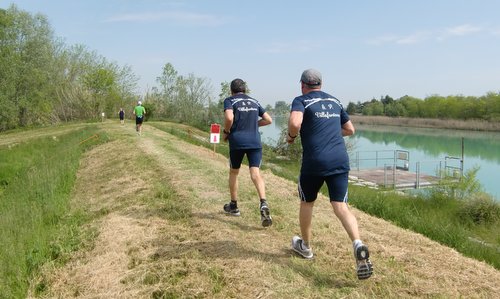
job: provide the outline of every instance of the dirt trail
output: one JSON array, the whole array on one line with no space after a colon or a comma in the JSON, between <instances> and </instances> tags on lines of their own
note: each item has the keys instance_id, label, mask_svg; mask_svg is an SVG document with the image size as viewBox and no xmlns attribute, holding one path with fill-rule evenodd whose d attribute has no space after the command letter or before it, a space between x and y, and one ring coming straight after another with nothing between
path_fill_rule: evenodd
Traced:
<instances>
[{"instance_id":1,"label":"dirt trail","mask_svg":"<svg viewBox=\"0 0 500 299\"><path fill-rule=\"evenodd\" d=\"M273 227L265 229L260 226L256 193L245 167L240 170L240 203L241 217L229 217L221 213L222 206L228 200L227 181L228 159L207 149L184 142L171 135L146 125L143 137L136 136L131 125L123 126L112 123L103 127L115 140L91 150L82 161L73 195L73 206L84 209L96 219L86 228L98 232L92 246L75 254L65 266L45 269L44 277L50 287L46 297L53 298L260 298L307 298L440 297L493 298L500 294L500 272L483 263L464 257L455 251L412 232L401 229L387 222L356 210L363 238L370 248L376 272L368 281L358 281L355 276L350 243L339 222L335 219L326 198L320 197L315 208L313 249L317 258L311 262L295 257L289 249L290 238L298 232L296 183L275 176L269 172L264 172L268 198L274 221Z\"/></svg>"}]
</instances>

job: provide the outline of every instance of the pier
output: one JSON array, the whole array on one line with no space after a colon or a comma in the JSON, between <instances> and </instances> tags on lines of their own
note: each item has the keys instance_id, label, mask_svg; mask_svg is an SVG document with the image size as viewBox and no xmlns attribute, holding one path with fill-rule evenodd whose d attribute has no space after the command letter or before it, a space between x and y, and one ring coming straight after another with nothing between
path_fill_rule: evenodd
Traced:
<instances>
[{"instance_id":1,"label":"pier","mask_svg":"<svg viewBox=\"0 0 500 299\"><path fill-rule=\"evenodd\" d=\"M445 177L452 177L458 179L463 175L463 159L456 157L445 156L442 160L424 161L419 161L412 164L410 161L410 151L398 150L389 151L370 151L356 152L354 156L350 159L351 163L350 180L355 183L367 185L378 188L389 188L401 190L408 189L415 189L431 187L436 185ZM434 166L435 174L423 173L421 169L422 164L431 164Z\"/></svg>"}]
</instances>

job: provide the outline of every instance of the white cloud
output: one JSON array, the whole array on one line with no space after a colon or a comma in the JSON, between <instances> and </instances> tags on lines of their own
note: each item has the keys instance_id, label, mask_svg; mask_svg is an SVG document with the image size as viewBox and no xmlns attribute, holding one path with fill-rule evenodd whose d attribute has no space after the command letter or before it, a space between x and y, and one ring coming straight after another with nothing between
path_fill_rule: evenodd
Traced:
<instances>
[{"instance_id":1,"label":"white cloud","mask_svg":"<svg viewBox=\"0 0 500 299\"><path fill-rule=\"evenodd\" d=\"M451 36L462 36L480 32L483 30L481 27L475 26L468 24L465 24L457 26L445 29L446 34L450 35Z\"/></svg>"},{"instance_id":2,"label":"white cloud","mask_svg":"<svg viewBox=\"0 0 500 299\"><path fill-rule=\"evenodd\" d=\"M433 33L425 32L416 32L414 34L399 38L395 41L398 44L415 44L423 42L429 39L429 38L432 34Z\"/></svg>"},{"instance_id":3,"label":"white cloud","mask_svg":"<svg viewBox=\"0 0 500 299\"><path fill-rule=\"evenodd\" d=\"M394 35L386 35L382 36L374 38L367 40L368 45L369 44L378 45L395 42L397 39L398 41L398 37Z\"/></svg>"},{"instance_id":4,"label":"white cloud","mask_svg":"<svg viewBox=\"0 0 500 299\"><path fill-rule=\"evenodd\" d=\"M268 46L259 50L259 52L266 53L274 54L293 53L300 53L309 52L314 50L320 47L318 43L308 40L302 40L294 42L273 42Z\"/></svg>"},{"instance_id":5,"label":"white cloud","mask_svg":"<svg viewBox=\"0 0 500 299\"><path fill-rule=\"evenodd\" d=\"M217 26L225 23L225 20L219 17L213 15L179 11L170 11L168 12L152 12L129 14L121 14L113 16L105 20L105 22L150 22L167 21L172 22L183 25L192 25L213 26Z\"/></svg>"},{"instance_id":6,"label":"white cloud","mask_svg":"<svg viewBox=\"0 0 500 299\"><path fill-rule=\"evenodd\" d=\"M449 38L456 37L461 37L478 33L483 32L484 28L468 24L460 25L439 30L427 31L418 31L414 33L404 36L390 35L386 35L367 40L367 43L377 45L388 44L392 44L392 43L404 45L422 43L431 40L442 41Z\"/></svg>"},{"instance_id":7,"label":"white cloud","mask_svg":"<svg viewBox=\"0 0 500 299\"><path fill-rule=\"evenodd\" d=\"M429 39L432 34L428 32L417 32L412 34L404 36L390 35L386 35L367 40L368 44L376 45L391 44L399 44L404 45L421 43Z\"/></svg>"}]
</instances>

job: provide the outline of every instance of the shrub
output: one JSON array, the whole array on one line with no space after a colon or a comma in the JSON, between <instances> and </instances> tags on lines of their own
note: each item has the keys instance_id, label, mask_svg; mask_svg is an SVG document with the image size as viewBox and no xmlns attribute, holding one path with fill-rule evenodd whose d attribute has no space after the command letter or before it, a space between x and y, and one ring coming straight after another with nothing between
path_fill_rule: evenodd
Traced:
<instances>
[{"instance_id":1,"label":"shrub","mask_svg":"<svg viewBox=\"0 0 500 299\"><path fill-rule=\"evenodd\" d=\"M493 200L493 198L487 194L483 193L478 193L477 196L471 198L465 201L462 207L458 212L461 219L468 219L472 220L476 224L490 224L495 223L500 220L500 204Z\"/></svg>"},{"instance_id":2,"label":"shrub","mask_svg":"<svg viewBox=\"0 0 500 299\"><path fill-rule=\"evenodd\" d=\"M292 160L300 160L302 156L302 148L300 136L297 137L293 144L288 144L286 141L286 137L288 133L288 128L284 128L281 132L275 148L274 147L274 152L279 156L284 156Z\"/></svg>"},{"instance_id":3,"label":"shrub","mask_svg":"<svg viewBox=\"0 0 500 299\"><path fill-rule=\"evenodd\" d=\"M452 198L460 200L466 200L473 197L482 191L482 187L477 177L478 167L474 167L465 172L461 178L457 181L456 177L443 173L444 178L440 182L437 187L433 189L434 196L439 196L439 194Z\"/></svg>"}]
</instances>

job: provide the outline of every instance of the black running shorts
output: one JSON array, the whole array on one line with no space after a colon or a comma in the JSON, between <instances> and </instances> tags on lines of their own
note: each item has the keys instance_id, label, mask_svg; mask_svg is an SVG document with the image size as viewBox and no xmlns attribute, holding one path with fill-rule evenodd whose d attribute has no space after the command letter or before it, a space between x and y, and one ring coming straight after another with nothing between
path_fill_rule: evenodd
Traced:
<instances>
[{"instance_id":1,"label":"black running shorts","mask_svg":"<svg viewBox=\"0 0 500 299\"><path fill-rule=\"evenodd\" d=\"M318 192L319 192L324 182L326 182L328 189L330 201L341 202L347 202L348 186L348 172L337 174L327 176L314 176L301 174L299 178L299 183L298 188L300 199L307 202L312 202L316 200Z\"/></svg>"}]
</instances>

